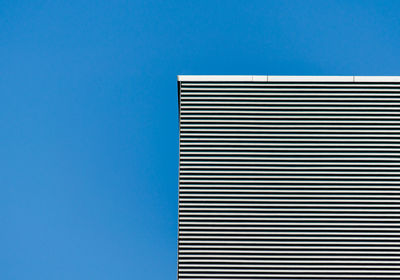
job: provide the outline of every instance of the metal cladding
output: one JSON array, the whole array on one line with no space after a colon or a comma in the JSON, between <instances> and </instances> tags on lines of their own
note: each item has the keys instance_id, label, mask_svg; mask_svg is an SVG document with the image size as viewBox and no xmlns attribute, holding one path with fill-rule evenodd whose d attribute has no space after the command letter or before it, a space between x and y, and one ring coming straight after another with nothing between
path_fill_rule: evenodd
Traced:
<instances>
[{"instance_id":1,"label":"metal cladding","mask_svg":"<svg viewBox=\"0 0 400 280\"><path fill-rule=\"evenodd\" d=\"M204 280L237 279L339 279L400 279L400 77L353 77L239 76L179 76L180 149L178 279Z\"/></svg>"}]
</instances>

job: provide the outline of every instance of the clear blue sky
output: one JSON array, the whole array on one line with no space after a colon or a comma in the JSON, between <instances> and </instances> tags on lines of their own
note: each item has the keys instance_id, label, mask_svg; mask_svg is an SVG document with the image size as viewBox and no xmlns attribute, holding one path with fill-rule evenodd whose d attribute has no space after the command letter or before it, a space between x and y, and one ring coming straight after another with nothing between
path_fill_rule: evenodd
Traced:
<instances>
[{"instance_id":1,"label":"clear blue sky","mask_svg":"<svg viewBox=\"0 0 400 280\"><path fill-rule=\"evenodd\" d=\"M177 208L178 174L178 120L176 74L352 75L400 75L400 1L95 1L16 1L0 1L0 280L107 279L176 279Z\"/></svg>"}]
</instances>

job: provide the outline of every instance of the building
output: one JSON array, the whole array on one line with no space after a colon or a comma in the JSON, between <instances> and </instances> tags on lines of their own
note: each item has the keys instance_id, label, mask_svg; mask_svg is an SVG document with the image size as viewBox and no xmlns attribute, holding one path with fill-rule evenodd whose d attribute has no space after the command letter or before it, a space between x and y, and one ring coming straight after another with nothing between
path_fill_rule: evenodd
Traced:
<instances>
[{"instance_id":1,"label":"building","mask_svg":"<svg viewBox=\"0 0 400 280\"><path fill-rule=\"evenodd\" d=\"M299 76L178 76L180 132L178 279L364 279L400 279L400 133L400 77L327 76L323 77Z\"/></svg>"}]
</instances>

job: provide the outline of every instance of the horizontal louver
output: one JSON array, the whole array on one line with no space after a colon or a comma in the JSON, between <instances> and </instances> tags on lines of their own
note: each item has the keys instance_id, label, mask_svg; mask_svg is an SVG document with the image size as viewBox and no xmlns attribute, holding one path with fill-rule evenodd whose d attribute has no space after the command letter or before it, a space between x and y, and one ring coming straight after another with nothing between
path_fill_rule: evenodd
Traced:
<instances>
[{"instance_id":1,"label":"horizontal louver","mask_svg":"<svg viewBox=\"0 0 400 280\"><path fill-rule=\"evenodd\" d=\"M325 82L293 82L209 81L186 80L179 82L180 116L180 158L178 279L400 279L400 84L393 82Z\"/></svg>"}]
</instances>

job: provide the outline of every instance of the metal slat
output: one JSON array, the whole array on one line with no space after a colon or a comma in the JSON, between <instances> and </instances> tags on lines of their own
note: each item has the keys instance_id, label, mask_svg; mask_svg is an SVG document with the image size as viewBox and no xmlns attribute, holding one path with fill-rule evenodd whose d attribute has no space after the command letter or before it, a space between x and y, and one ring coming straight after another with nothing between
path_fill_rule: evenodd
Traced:
<instances>
[{"instance_id":1,"label":"metal slat","mask_svg":"<svg viewBox=\"0 0 400 280\"><path fill-rule=\"evenodd\" d=\"M199 87L195 88L195 87L188 88L182 85L181 90L182 95L193 94L191 93L199 94L199 92L208 94L228 91L226 95L231 95L236 92L275 92L284 93L286 92L291 94L294 92L305 92L301 95L313 94L313 92L345 92L346 94L350 94L356 92L365 95L370 92L379 93L379 92L388 93L400 93L400 88L370 88L366 87L361 89L362 88L342 88L328 87L324 88L312 87L305 88L299 87L286 88L272 87L273 86L256 88L252 87L241 87L233 86L228 88L226 87L211 87L203 88Z\"/></svg>"}]
</instances>

